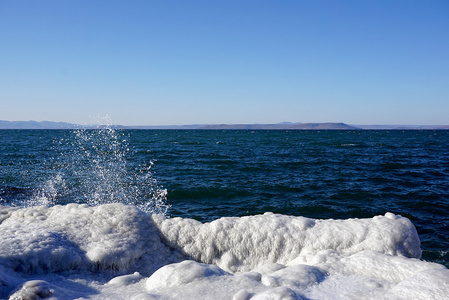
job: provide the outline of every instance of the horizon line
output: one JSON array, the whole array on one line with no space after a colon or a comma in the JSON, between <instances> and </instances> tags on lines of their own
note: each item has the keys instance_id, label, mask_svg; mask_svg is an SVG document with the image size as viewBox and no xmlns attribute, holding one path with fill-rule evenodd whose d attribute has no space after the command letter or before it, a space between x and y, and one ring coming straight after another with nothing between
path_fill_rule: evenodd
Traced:
<instances>
[{"instance_id":1,"label":"horizon line","mask_svg":"<svg viewBox=\"0 0 449 300\"><path fill-rule=\"evenodd\" d=\"M101 128L128 129L225 129L242 129L255 130L266 129L270 130L279 129L289 129L293 130L302 129L336 129L340 130L363 129L449 129L449 125L421 125L399 124L349 124L341 122L291 122L269 123L242 123L228 124L224 123L208 124L163 125L132 125L110 124L88 124L84 125L66 122L48 121L37 121L33 120L25 121L14 121L0 120L0 129L72 129L81 128L90 129Z\"/></svg>"},{"instance_id":2,"label":"horizon line","mask_svg":"<svg viewBox=\"0 0 449 300\"><path fill-rule=\"evenodd\" d=\"M285 121L274 123L265 123L261 122L247 123L199 123L177 124L141 124L125 125L116 123L112 124L98 124L94 123L86 124L74 123L66 121L57 121L45 120L39 121L31 119L32 120L8 120L0 119L0 122L17 123L58 123L62 123L70 125L83 126L124 126L128 127L145 126L194 126L217 125L282 125L305 124L343 124L353 126L449 126L449 123L445 124L430 124L408 123L350 123L339 121L310 122L297 122Z\"/></svg>"}]
</instances>

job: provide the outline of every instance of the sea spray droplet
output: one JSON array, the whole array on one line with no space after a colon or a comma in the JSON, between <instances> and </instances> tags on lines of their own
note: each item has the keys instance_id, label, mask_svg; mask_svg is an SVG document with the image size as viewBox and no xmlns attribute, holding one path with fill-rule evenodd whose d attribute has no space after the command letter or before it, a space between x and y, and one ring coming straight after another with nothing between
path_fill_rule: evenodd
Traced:
<instances>
[{"instance_id":1,"label":"sea spray droplet","mask_svg":"<svg viewBox=\"0 0 449 300\"><path fill-rule=\"evenodd\" d=\"M66 189L65 181L61 175L61 173L57 173L54 177L46 181L43 187L35 192L30 201L31 206L42 205L49 206L55 204L58 196L60 194Z\"/></svg>"},{"instance_id":2,"label":"sea spray droplet","mask_svg":"<svg viewBox=\"0 0 449 300\"><path fill-rule=\"evenodd\" d=\"M133 149L129 146L127 133L106 126L99 129L78 129L69 137L55 142L55 153L59 153L52 161L52 176L33 196L27 205L44 205L48 206L73 202L78 203L86 203L92 206L110 203L122 203L135 205L145 212L154 213L165 213L169 206L165 204L167 191L159 187L156 179L152 176L151 169L153 162L149 162L147 166L135 165L129 162L134 154Z\"/></svg>"}]
</instances>

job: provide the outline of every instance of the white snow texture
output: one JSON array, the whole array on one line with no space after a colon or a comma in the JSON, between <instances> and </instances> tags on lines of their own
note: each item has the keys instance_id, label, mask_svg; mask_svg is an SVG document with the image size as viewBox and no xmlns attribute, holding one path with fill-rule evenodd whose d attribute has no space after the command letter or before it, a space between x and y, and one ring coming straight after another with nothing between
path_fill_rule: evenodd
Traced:
<instances>
[{"instance_id":1,"label":"white snow texture","mask_svg":"<svg viewBox=\"0 0 449 300\"><path fill-rule=\"evenodd\" d=\"M389 213L369 219L319 220L268 213L255 216L223 218L204 224L194 220L146 214L135 207L122 204L107 204L95 207L77 204L70 204L65 206L16 208L0 206L0 299L192 299L433 299L446 299L449 294L449 272L444 266L420 260L421 253L419 237L414 226L408 219Z\"/></svg>"}]
</instances>

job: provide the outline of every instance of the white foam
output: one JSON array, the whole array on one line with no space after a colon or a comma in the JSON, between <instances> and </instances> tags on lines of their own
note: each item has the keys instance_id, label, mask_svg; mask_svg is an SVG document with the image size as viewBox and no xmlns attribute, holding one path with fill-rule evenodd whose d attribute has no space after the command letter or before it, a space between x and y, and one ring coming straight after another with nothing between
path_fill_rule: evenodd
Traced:
<instances>
[{"instance_id":1,"label":"white foam","mask_svg":"<svg viewBox=\"0 0 449 300\"><path fill-rule=\"evenodd\" d=\"M369 219L318 220L267 213L263 215L234 218L224 218L204 224L194 220L145 214L134 207L121 204L110 204L93 207L85 205L71 204L65 206L20 208L0 207L0 298L32 299L50 297L56 299L90 298L99 299L298 299L445 299L449 293L449 272L444 266L420 260L420 242L415 228L408 219L389 213Z\"/></svg>"}]
</instances>

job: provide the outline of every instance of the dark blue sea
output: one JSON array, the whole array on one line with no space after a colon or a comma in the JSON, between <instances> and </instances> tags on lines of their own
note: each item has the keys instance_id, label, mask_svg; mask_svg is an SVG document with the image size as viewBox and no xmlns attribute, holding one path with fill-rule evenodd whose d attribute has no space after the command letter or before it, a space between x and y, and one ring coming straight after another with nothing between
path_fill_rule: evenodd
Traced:
<instances>
[{"instance_id":1,"label":"dark blue sea","mask_svg":"<svg viewBox=\"0 0 449 300\"><path fill-rule=\"evenodd\" d=\"M205 222L225 216L244 216L269 212L323 219L369 218L391 212L410 218L420 235L423 259L449 265L449 130L393 130L320 131L172 130L0 130L0 204L11 206L52 205L75 202L93 205L115 202L127 203L148 211L164 212L169 216L192 218Z\"/></svg>"}]
</instances>

